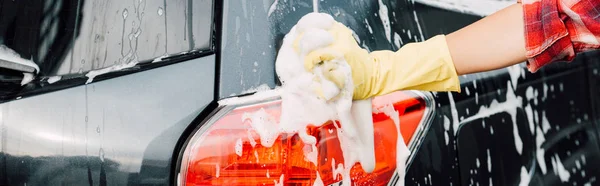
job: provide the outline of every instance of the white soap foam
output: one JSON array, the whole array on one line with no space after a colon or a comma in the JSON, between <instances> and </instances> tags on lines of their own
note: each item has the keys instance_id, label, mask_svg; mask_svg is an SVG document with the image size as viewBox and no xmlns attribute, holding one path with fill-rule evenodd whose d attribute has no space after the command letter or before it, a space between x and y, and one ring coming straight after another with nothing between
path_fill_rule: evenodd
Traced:
<instances>
[{"instance_id":1,"label":"white soap foam","mask_svg":"<svg viewBox=\"0 0 600 186\"><path fill-rule=\"evenodd\" d=\"M243 143L241 139L238 139L236 142L234 147L235 151L236 154L241 157L243 152Z\"/></svg>"},{"instance_id":2,"label":"white soap foam","mask_svg":"<svg viewBox=\"0 0 600 186\"><path fill-rule=\"evenodd\" d=\"M31 73L23 73L23 78L21 82L21 85L23 85L27 84L32 81L33 81L34 77L35 78L33 74Z\"/></svg>"},{"instance_id":3,"label":"white soap foam","mask_svg":"<svg viewBox=\"0 0 600 186\"><path fill-rule=\"evenodd\" d=\"M458 129L460 125L458 116L458 112L457 111L455 102L453 96L451 92L448 92L449 99L451 112L452 117L452 121L454 133L455 137L457 135Z\"/></svg>"},{"instance_id":4,"label":"white soap foam","mask_svg":"<svg viewBox=\"0 0 600 186\"><path fill-rule=\"evenodd\" d=\"M391 44L391 28L388 13L388 9L386 5L384 4L382 0L378 0L379 8L379 12L378 10L379 16L379 18L381 19L384 29L386 38Z\"/></svg>"},{"instance_id":5,"label":"white soap foam","mask_svg":"<svg viewBox=\"0 0 600 186\"><path fill-rule=\"evenodd\" d=\"M49 77L47 81L49 84L52 84L60 80L61 80L62 76L51 76L53 77Z\"/></svg>"},{"instance_id":6,"label":"white soap foam","mask_svg":"<svg viewBox=\"0 0 600 186\"><path fill-rule=\"evenodd\" d=\"M137 65L138 61L134 59L126 63L122 64L115 65L101 69L89 71L85 76L89 78L88 79L86 82L86 84L87 84L91 83L96 76L104 74L122 70L124 69L131 68Z\"/></svg>"},{"instance_id":7,"label":"white soap foam","mask_svg":"<svg viewBox=\"0 0 600 186\"><path fill-rule=\"evenodd\" d=\"M271 89L269 85L267 84L262 84L256 87L252 87L249 89L243 91L239 94L246 94L258 92L263 92Z\"/></svg>"},{"instance_id":8,"label":"white soap foam","mask_svg":"<svg viewBox=\"0 0 600 186\"><path fill-rule=\"evenodd\" d=\"M535 100L534 90L533 87L529 86L526 90L526 99L528 104L529 105L525 106L525 112L528 120L530 131L533 135L535 131L535 125L534 121L535 115L533 114L533 110L531 104L528 102L531 100Z\"/></svg>"},{"instance_id":9,"label":"white soap foam","mask_svg":"<svg viewBox=\"0 0 600 186\"><path fill-rule=\"evenodd\" d=\"M410 151L404 142L403 136L401 134L400 121L399 114L394 108L392 104L389 104L379 109L375 110L376 113L383 113L392 119L396 127L398 136L396 144L396 171L398 174L400 180L397 185L404 185L406 165L406 162L411 153Z\"/></svg>"},{"instance_id":10,"label":"white soap foam","mask_svg":"<svg viewBox=\"0 0 600 186\"><path fill-rule=\"evenodd\" d=\"M315 182L314 181L313 186L324 186L324 182L322 180L319 172L317 170Z\"/></svg>"},{"instance_id":11,"label":"white soap foam","mask_svg":"<svg viewBox=\"0 0 600 186\"><path fill-rule=\"evenodd\" d=\"M448 117L446 116L444 116L444 125L445 133L444 131L446 145L450 144L449 143L449 133L450 121Z\"/></svg>"},{"instance_id":12,"label":"white soap foam","mask_svg":"<svg viewBox=\"0 0 600 186\"><path fill-rule=\"evenodd\" d=\"M570 177L570 173L564 168L562 161L558 155L556 154L554 155L552 159L552 164L555 172L559 177L562 182L568 182Z\"/></svg>"},{"instance_id":13,"label":"white soap foam","mask_svg":"<svg viewBox=\"0 0 600 186\"><path fill-rule=\"evenodd\" d=\"M249 141L252 147L255 147L257 143L252 134L252 130L247 130L248 141Z\"/></svg>"},{"instance_id":14,"label":"white soap foam","mask_svg":"<svg viewBox=\"0 0 600 186\"><path fill-rule=\"evenodd\" d=\"M397 48L399 48L404 44L402 40L402 39L398 33L394 32L394 43Z\"/></svg>"},{"instance_id":15,"label":"white soap foam","mask_svg":"<svg viewBox=\"0 0 600 186\"><path fill-rule=\"evenodd\" d=\"M541 148L541 147L545 140L545 138L544 134L540 128L541 127L536 127L537 134L536 135L536 149L537 161L541 170L543 174L546 174L547 169L545 159L545 150Z\"/></svg>"},{"instance_id":16,"label":"white soap foam","mask_svg":"<svg viewBox=\"0 0 600 186\"><path fill-rule=\"evenodd\" d=\"M338 176L343 176L344 168L344 167L342 163L336 164L335 158L334 160L332 157L332 164L331 162L332 172L332 177L335 179L337 179Z\"/></svg>"},{"instance_id":17,"label":"white soap foam","mask_svg":"<svg viewBox=\"0 0 600 186\"><path fill-rule=\"evenodd\" d=\"M307 161L312 162L315 166L319 165L317 164L318 156L318 150L316 146L316 144L311 144L309 150L305 150L304 152L305 158Z\"/></svg>"},{"instance_id":18,"label":"white soap foam","mask_svg":"<svg viewBox=\"0 0 600 186\"><path fill-rule=\"evenodd\" d=\"M220 166L217 162L217 164L215 164L215 168L216 172L215 176L218 178L220 177Z\"/></svg>"},{"instance_id":19,"label":"white soap foam","mask_svg":"<svg viewBox=\"0 0 600 186\"><path fill-rule=\"evenodd\" d=\"M517 119L517 109L522 107L522 98L515 95L514 91L509 80L507 87L508 87L506 95L506 101L499 104L497 100L493 100L489 106L481 106L478 113L461 121L458 125L461 125L477 119L486 118L492 115L504 112L508 113L511 116L513 125L513 132L516 150L520 155L522 152L523 144L518 131L517 122L516 117ZM454 101L451 99L451 107L454 107ZM452 99L450 92L449 94Z\"/></svg>"},{"instance_id":20,"label":"white soap foam","mask_svg":"<svg viewBox=\"0 0 600 186\"><path fill-rule=\"evenodd\" d=\"M543 111L542 114L542 127L543 133L544 133L548 132L551 128L551 127L545 113L545 111Z\"/></svg>"},{"instance_id":21,"label":"white soap foam","mask_svg":"<svg viewBox=\"0 0 600 186\"><path fill-rule=\"evenodd\" d=\"M369 31L369 33L373 34L373 31L370 25L366 19L365 20L365 24L367 28Z\"/></svg>"},{"instance_id":22,"label":"white soap foam","mask_svg":"<svg viewBox=\"0 0 600 186\"><path fill-rule=\"evenodd\" d=\"M531 177L524 166L521 167L520 181L519 186L528 186L530 182L531 178Z\"/></svg>"},{"instance_id":23,"label":"white soap foam","mask_svg":"<svg viewBox=\"0 0 600 186\"><path fill-rule=\"evenodd\" d=\"M154 59L153 60L151 63L162 62L163 60L164 59L170 56L168 54L164 54L161 56L157 57Z\"/></svg>"},{"instance_id":24,"label":"white soap foam","mask_svg":"<svg viewBox=\"0 0 600 186\"><path fill-rule=\"evenodd\" d=\"M255 149L254 154L256 161L256 163L259 163L259 156L257 151Z\"/></svg>"},{"instance_id":25,"label":"white soap foam","mask_svg":"<svg viewBox=\"0 0 600 186\"><path fill-rule=\"evenodd\" d=\"M546 100L547 99L547 95L549 87L548 87L547 83L544 83L543 86L543 95L542 100Z\"/></svg>"},{"instance_id":26,"label":"white soap foam","mask_svg":"<svg viewBox=\"0 0 600 186\"><path fill-rule=\"evenodd\" d=\"M278 2L278 0L275 0L270 7L267 14L267 17L270 17L271 15L276 9Z\"/></svg>"},{"instance_id":27,"label":"white soap foam","mask_svg":"<svg viewBox=\"0 0 600 186\"><path fill-rule=\"evenodd\" d=\"M532 105L528 105L524 107L525 112L527 116L529 127L531 134L534 134L535 130L536 126L535 128L534 117L533 110L531 106Z\"/></svg>"},{"instance_id":28,"label":"white soap foam","mask_svg":"<svg viewBox=\"0 0 600 186\"><path fill-rule=\"evenodd\" d=\"M271 147L274 143L280 133L275 119L262 108L258 111L253 113L244 113L242 117L242 121L249 121L250 125L254 130L260 137L261 145L267 147Z\"/></svg>"},{"instance_id":29,"label":"white soap foam","mask_svg":"<svg viewBox=\"0 0 600 186\"><path fill-rule=\"evenodd\" d=\"M255 96L280 95L282 102L282 109L279 123L262 108L254 113L244 113L242 121L248 121L250 126L260 137L261 145L268 147L272 146L277 137L282 133L293 134L298 134L303 143L310 146L310 151L305 151L305 158L316 165L317 156L316 138L307 133L306 128L310 125L320 126L328 121L341 121L341 127L336 124L338 137L345 162L339 164L334 173L338 173L342 175L344 185L351 185L350 170L356 163L361 163L365 172L372 172L375 166L373 126L372 119L372 107L371 100L352 101L353 85L350 66L342 59L337 59L325 62L336 67L345 77L344 88L340 89L332 82L325 78L322 72L324 67L317 65L311 73L306 71L303 64L303 56L316 49L324 47L333 42L333 37L326 30L330 29L335 22L331 16L326 14L310 13L303 17L299 21L284 38L283 43L276 60L276 71L283 85L279 88L265 93L259 93ZM231 98L220 102L220 104L235 103L250 101L243 98ZM300 53L296 53L293 44L299 34L304 36L299 40L298 49ZM327 99L320 98L315 92L317 88L321 89ZM275 184L283 184L283 174L278 183L275 179ZM403 167L401 175L404 175L404 165ZM403 159L402 166L407 161ZM400 153L404 155L409 153Z\"/></svg>"},{"instance_id":30,"label":"white soap foam","mask_svg":"<svg viewBox=\"0 0 600 186\"><path fill-rule=\"evenodd\" d=\"M280 179L279 177L279 181L275 180L273 180L274 182L274 186L284 186L284 174L281 174Z\"/></svg>"},{"instance_id":31,"label":"white soap foam","mask_svg":"<svg viewBox=\"0 0 600 186\"><path fill-rule=\"evenodd\" d=\"M490 172L491 174L492 168L492 163L491 158L490 149L487 149L487 158L488 172Z\"/></svg>"},{"instance_id":32,"label":"white soap foam","mask_svg":"<svg viewBox=\"0 0 600 186\"><path fill-rule=\"evenodd\" d=\"M413 10L414 20L417 26L417 28L419 32L421 40L421 41L425 41L425 40L420 24L418 20L417 13L416 15L416 10Z\"/></svg>"},{"instance_id":33,"label":"white soap foam","mask_svg":"<svg viewBox=\"0 0 600 186\"><path fill-rule=\"evenodd\" d=\"M11 62L20 64L28 66L35 68L37 74L40 70L37 64L30 60L29 60L22 58L21 57L18 53L8 47L4 45L0 45L0 60L5 60Z\"/></svg>"},{"instance_id":34,"label":"white soap foam","mask_svg":"<svg viewBox=\"0 0 600 186\"><path fill-rule=\"evenodd\" d=\"M522 70L522 68L519 64L515 64L515 65L507 67L506 69L507 69L511 78L512 86L513 84L513 89L516 89L517 87L519 77L524 76L521 70Z\"/></svg>"}]
</instances>

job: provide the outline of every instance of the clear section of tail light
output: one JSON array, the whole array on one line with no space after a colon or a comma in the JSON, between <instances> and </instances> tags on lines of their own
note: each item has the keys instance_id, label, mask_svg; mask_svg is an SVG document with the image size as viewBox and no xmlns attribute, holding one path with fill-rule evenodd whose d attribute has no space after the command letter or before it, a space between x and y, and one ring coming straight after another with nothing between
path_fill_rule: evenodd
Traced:
<instances>
[{"instance_id":1,"label":"clear section of tail light","mask_svg":"<svg viewBox=\"0 0 600 186\"><path fill-rule=\"evenodd\" d=\"M279 121L281 102L277 97L267 98L257 98L250 103L246 101L242 104L223 105L207 120L201 126L189 140L182 156L178 178L179 185L275 185L283 183L287 185L313 185L316 180L320 180L326 185L338 183L342 180L341 175L334 175L337 164L344 162L337 135L336 128L331 122L318 127L307 128L308 133L316 137L318 141L316 146L318 151L317 166L305 158L305 151L311 151L311 146L305 145L297 135L281 134L271 148L262 146L258 135L247 122L242 120L244 113L250 113L264 110L275 122ZM411 162L429 126L433 110L431 94L413 91L401 91L373 98L373 108L380 108L392 105L399 115L401 132L405 142L412 153L408 160L407 165ZM398 137L395 122L384 113L373 112L376 163L375 170L371 173L365 173L358 163L351 170L351 178L353 185L383 185L394 184L399 180L396 171L396 142Z\"/></svg>"}]
</instances>

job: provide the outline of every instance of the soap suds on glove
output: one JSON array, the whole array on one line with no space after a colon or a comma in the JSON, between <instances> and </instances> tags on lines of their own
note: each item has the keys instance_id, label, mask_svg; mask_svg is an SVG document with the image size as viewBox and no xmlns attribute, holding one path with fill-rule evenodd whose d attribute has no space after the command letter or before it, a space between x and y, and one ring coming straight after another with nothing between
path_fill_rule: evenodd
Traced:
<instances>
[{"instance_id":1,"label":"soap suds on glove","mask_svg":"<svg viewBox=\"0 0 600 186\"><path fill-rule=\"evenodd\" d=\"M310 73L304 68L304 56L314 50L328 46L334 42L334 38L328 31L336 22L329 14L309 13L300 19L285 37L276 61L276 71L283 86L274 90L281 98L281 114L278 122L263 109L256 112L244 114L243 121L250 121L251 130L255 130L260 137L260 144L266 147L271 147L280 134L297 134L304 144L311 147L304 154L306 160L318 166L318 158L317 139L307 133L307 127L312 126L318 127L329 121L333 121L338 137L344 160L333 165L335 176L341 176L344 185L352 185L350 174L351 169L355 164L360 163L364 171L370 173L375 169L374 129L372 117L373 110L371 100L352 101L354 87L350 67L344 59L337 59L323 62L336 65L345 77L343 88L338 88L334 82L328 80L323 74L321 65L316 65ZM400 136L399 140L398 167L403 179L406 157L411 153L402 149L407 149ZM380 111L390 115L398 126L400 121L394 115L395 111L392 107ZM316 172L317 178L314 185L323 185L319 172ZM298 35L302 35L295 48L294 43ZM280 178L275 184L283 184L284 180ZM321 96L317 94L315 90L320 90ZM404 185L402 180L399 185Z\"/></svg>"},{"instance_id":2,"label":"soap suds on glove","mask_svg":"<svg viewBox=\"0 0 600 186\"><path fill-rule=\"evenodd\" d=\"M331 121L339 121L342 125L336 125L338 136L344 159L342 176L343 184L351 185L350 170L359 161L366 172L372 172L375 166L374 142L371 104L370 100L358 101L354 105L352 100L353 90L353 84L350 66L342 59L337 59L325 62L335 64L343 73L345 77L345 86L341 89L322 75L322 67L318 65L310 72L305 70L303 62L306 55L312 51L332 44L334 40L333 36L327 31L336 23L330 15L318 13L310 13L300 19L298 23L285 37L276 62L276 71L282 83L282 110L279 127L282 132L291 133L297 133L303 142L316 150L316 138L306 133L308 125L318 126ZM305 154L309 160L316 164L317 155L313 152ZM294 48L294 41L300 34L304 35L298 42L298 48ZM322 90L323 99L314 92L318 89Z\"/></svg>"}]
</instances>

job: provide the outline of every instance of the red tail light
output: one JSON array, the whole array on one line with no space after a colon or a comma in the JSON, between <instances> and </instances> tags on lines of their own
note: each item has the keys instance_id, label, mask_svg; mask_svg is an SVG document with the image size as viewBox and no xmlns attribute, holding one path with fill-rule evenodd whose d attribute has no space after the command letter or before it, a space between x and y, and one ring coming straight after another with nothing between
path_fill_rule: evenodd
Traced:
<instances>
[{"instance_id":1,"label":"red tail light","mask_svg":"<svg viewBox=\"0 0 600 186\"><path fill-rule=\"evenodd\" d=\"M208 120L201 127L188 142L182 158L178 178L179 185L275 185L283 183L287 185L313 185L315 181L321 180L325 186L342 181L341 175L335 175L337 164L344 162L337 135L336 128L331 122L320 126L307 129L309 133L317 138L317 146L318 156L316 165L306 159L304 151L312 151L311 146L305 145L297 135L289 135L283 134L278 137L272 147L265 147L261 145L258 134L251 128L247 122L242 120L244 113L250 113L264 110L272 120L278 123L280 112L281 101L275 98L268 101L258 102L253 104L235 105L227 105L222 107ZM377 108L392 105L399 114L401 132L405 142L413 153L408 160L410 162L428 128L433 110L431 97L423 93L410 91L404 91L381 96L373 99L373 107ZM353 185L386 185L396 177L396 142L398 137L395 122L384 113L373 113L376 163L375 170L371 173L365 173L358 163L351 170L351 177Z\"/></svg>"}]
</instances>

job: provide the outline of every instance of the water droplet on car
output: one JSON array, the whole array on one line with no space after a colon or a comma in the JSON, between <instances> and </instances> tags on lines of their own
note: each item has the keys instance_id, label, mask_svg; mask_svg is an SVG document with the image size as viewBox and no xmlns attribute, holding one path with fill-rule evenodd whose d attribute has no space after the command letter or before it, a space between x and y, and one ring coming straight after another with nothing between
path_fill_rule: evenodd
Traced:
<instances>
[{"instance_id":1,"label":"water droplet on car","mask_svg":"<svg viewBox=\"0 0 600 186\"><path fill-rule=\"evenodd\" d=\"M122 17L123 15L123 19L126 19L128 16L128 10L126 8L123 10Z\"/></svg>"},{"instance_id":2,"label":"water droplet on car","mask_svg":"<svg viewBox=\"0 0 600 186\"><path fill-rule=\"evenodd\" d=\"M104 163L104 158L105 154L103 148L100 148L99 151L99 157L102 163L103 161Z\"/></svg>"},{"instance_id":3,"label":"water droplet on car","mask_svg":"<svg viewBox=\"0 0 600 186\"><path fill-rule=\"evenodd\" d=\"M81 62L81 64L85 64L85 59L82 59Z\"/></svg>"},{"instance_id":4,"label":"water droplet on car","mask_svg":"<svg viewBox=\"0 0 600 186\"><path fill-rule=\"evenodd\" d=\"M99 126L97 126L96 131L98 133L100 133L100 129Z\"/></svg>"},{"instance_id":5,"label":"water droplet on car","mask_svg":"<svg viewBox=\"0 0 600 186\"><path fill-rule=\"evenodd\" d=\"M136 38L140 37L139 36L142 32L142 31L139 27L135 33L134 32L134 37Z\"/></svg>"},{"instance_id":6,"label":"water droplet on car","mask_svg":"<svg viewBox=\"0 0 600 186\"><path fill-rule=\"evenodd\" d=\"M157 12L159 16L162 16L163 14L163 9L164 8L160 7L158 8L158 12Z\"/></svg>"},{"instance_id":7,"label":"water droplet on car","mask_svg":"<svg viewBox=\"0 0 600 186\"><path fill-rule=\"evenodd\" d=\"M97 43L99 41L100 37L100 35L96 34L94 41L94 43Z\"/></svg>"}]
</instances>

